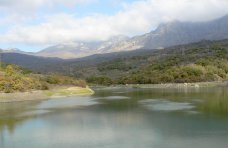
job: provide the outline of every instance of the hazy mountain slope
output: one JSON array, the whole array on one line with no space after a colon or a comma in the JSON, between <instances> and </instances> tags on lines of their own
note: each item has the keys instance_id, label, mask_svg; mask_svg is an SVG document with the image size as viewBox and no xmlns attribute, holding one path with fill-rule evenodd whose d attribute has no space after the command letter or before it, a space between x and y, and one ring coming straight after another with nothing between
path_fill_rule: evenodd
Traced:
<instances>
[{"instance_id":1,"label":"hazy mountain slope","mask_svg":"<svg viewBox=\"0 0 228 148\"><path fill-rule=\"evenodd\" d=\"M57 70L60 66L58 65L63 62L63 60L58 58L48 58L40 57L29 55L17 53L1 53L1 57L4 62L7 63L15 64L38 72L49 72L49 67L50 67Z\"/></svg>"},{"instance_id":2,"label":"hazy mountain slope","mask_svg":"<svg viewBox=\"0 0 228 148\"><path fill-rule=\"evenodd\" d=\"M148 48L152 48L167 47L180 44L183 44L195 42L203 40L219 40L228 38L228 16L225 16L225 17L215 20L209 22L191 23L180 22L176 21L171 23L160 25L157 30L154 31L150 33L140 37L140 38L144 38L144 47Z\"/></svg>"},{"instance_id":3,"label":"hazy mountain slope","mask_svg":"<svg viewBox=\"0 0 228 148\"><path fill-rule=\"evenodd\" d=\"M108 50L114 47L115 47L116 44L122 41L124 41L128 39L128 37L124 36L116 36L106 41L96 42L75 42L65 43L49 47L35 54L35 55L47 57L59 57L64 59L77 58L83 57L95 54L102 53L107 53Z\"/></svg>"},{"instance_id":4,"label":"hazy mountain slope","mask_svg":"<svg viewBox=\"0 0 228 148\"><path fill-rule=\"evenodd\" d=\"M169 47L171 46L196 42L203 40L219 40L228 38L228 15L221 18L212 21L206 22L199 22L195 23L187 22L181 22L175 21L160 25L156 30L141 36L137 36L132 38L128 38L124 36L120 36L114 37L108 41L91 43L87 42L88 43L81 43L75 42L62 44L50 47L36 54L36 55L48 57L57 57L69 59L70 58L77 58L95 54L115 52L128 51L142 48L145 49L153 49Z\"/></svg>"},{"instance_id":5,"label":"hazy mountain slope","mask_svg":"<svg viewBox=\"0 0 228 148\"><path fill-rule=\"evenodd\" d=\"M0 52L7 53L18 53L23 54L32 55L35 53L29 52L25 52L19 49L15 48L10 48L6 49L0 49Z\"/></svg>"}]
</instances>

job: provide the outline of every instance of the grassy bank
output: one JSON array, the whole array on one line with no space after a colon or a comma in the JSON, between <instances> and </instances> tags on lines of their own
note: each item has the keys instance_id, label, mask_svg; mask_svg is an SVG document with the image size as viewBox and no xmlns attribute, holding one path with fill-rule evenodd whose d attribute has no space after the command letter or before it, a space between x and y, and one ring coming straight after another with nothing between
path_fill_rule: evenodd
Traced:
<instances>
[{"instance_id":1,"label":"grassy bank","mask_svg":"<svg viewBox=\"0 0 228 148\"><path fill-rule=\"evenodd\" d=\"M0 103L18 102L23 101L35 101L49 99L61 97L73 96L80 95L91 95L95 92L93 90L88 87L82 88L84 87L68 87L64 86L62 87L56 87L49 90L39 90L27 92L23 92L5 93L0 93Z\"/></svg>"},{"instance_id":2,"label":"grassy bank","mask_svg":"<svg viewBox=\"0 0 228 148\"><path fill-rule=\"evenodd\" d=\"M33 72L29 70L16 65L14 65L2 63L2 66L0 70L0 103L3 102L27 101L30 100L40 100L59 97L63 97L75 95L90 95L94 93L88 86L87 88L86 82L82 80L80 80L67 76L60 75L56 74L48 74L48 75L33 73Z\"/></svg>"},{"instance_id":3,"label":"grassy bank","mask_svg":"<svg viewBox=\"0 0 228 148\"><path fill-rule=\"evenodd\" d=\"M87 86L86 88L78 87L66 87L54 89L47 91L45 91L45 94L50 97L65 96L80 95L89 95L94 93L94 91Z\"/></svg>"},{"instance_id":4,"label":"grassy bank","mask_svg":"<svg viewBox=\"0 0 228 148\"><path fill-rule=\"evenodd\" d=\"M86 87L86 82L82 80L80 80L67 76L65 76L57 74L47 74L47 75L35 73L27 69L25 69L16 65L6 64L1 64L3 65L0 70L0 92L9 93L18 92L22 92L38 90L48 90L52 88L54 86L64 86L68 85L82 87Z\"/></svg>"}]
</instances>

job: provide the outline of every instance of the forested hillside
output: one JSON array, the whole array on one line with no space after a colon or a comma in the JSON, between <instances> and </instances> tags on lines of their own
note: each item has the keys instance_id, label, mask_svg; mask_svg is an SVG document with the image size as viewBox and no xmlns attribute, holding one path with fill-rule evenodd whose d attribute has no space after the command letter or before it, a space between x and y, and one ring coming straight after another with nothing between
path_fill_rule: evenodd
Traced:
<instances>
[{"instance_id":1,"label":"forested hillside","mask_svg":"<svg viewBox=\"0 0 228 148\"><path fill-rule=\"evenodd\" d=\"M17 54L14 60L15 55L11 54L3 54L3 60L9 63L13 63L33 70L40 73L47 73L45 74L57 73L87 80L89 83L100 84L122 84L137 83L141 84L148 83L157 83L180 82L196 82L207 81L226 80L228 71L228 40L212 41L205 41L207 40L196 43L176 46L164 49L150 50L152 49L141 49L133 51L112 53L89 56L84 58L67 60L29 57L28 60L24 60L28 55Z\"/></svg>"},{"instance_id":2,"label":"forested hillside","mask_svg":"<svg viewBox=\"0 0 228 148\"><path fill-rule=\"evenodd\" d=\"M157 50L153 52L153 54L144 55L140 56L140 55L127 58L122 58L116 59L106 62L101 63L97 65L97 69L102 76L92 76L86 79L88 82L97 84L138 84L171 83L196 82L208 81L227 80L228 78L228 54L227 41L216 41L218 42L203 41L203 42L181 46L178 46L163 50Z\"/></svg>"},{"instance_id":3,"label":"forested hillside","mask_svg":"<svg viewBox=\"0 0 228 148\"><path fill-rule=\"evenodd\" d=\"M83 87L87 87L85 82L81 80L77 80L73 78L65 76L55 74L49 75L44 75L32 73L32 71L18 66L16 65L11 65L3 63L1 63L0 74L0 92L11 93L9 92L19 91L24 92L22 91L37 90L46 90L55 85L71 85Z\"/></svg>"}]
</instances>

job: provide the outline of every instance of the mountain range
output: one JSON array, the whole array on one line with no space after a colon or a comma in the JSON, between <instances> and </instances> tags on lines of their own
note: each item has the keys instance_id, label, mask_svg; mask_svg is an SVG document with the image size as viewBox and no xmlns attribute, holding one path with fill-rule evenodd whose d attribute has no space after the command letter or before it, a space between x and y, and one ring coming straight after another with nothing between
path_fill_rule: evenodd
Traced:
<instances>
[{"instance_id":1,"label":"mountain range","mask_svg":"<svg viewBox=\"0 0 228 148\"><path fill-rule=\"evenodd\" d=\"M228 38L228 15L224 16L224 17L214 20L206 22L186 22L174 21L159 25L157 29L148 33L143 35L130 38L122 35L113 37L107 41L93 42L77 42L71 41L73 42L64 43L52 46L42 50L36 53L26 53L21 51L17 49L3 51L9 53L19 53L45 57L56 57L64 59L80 58L96 54L113 53L111 52L129 51L139 49L161 49L166 48L172 46L191 43L197 42L203 40L220 40Z\"/></svg>"},{"instance_id":2,"label":"mountain range","mask_svg":"<svg viewBox=\"0 0 228 148\"><path fill-rule=\"evenodd\" d=\"M126 51L93 55L81 58L73 59L50 58L28 55L17 53L2 53L1 58L4 62L18 65L31 70L37 73L48 74L50 73L61 74L77 78L86 79L88 82L96 84L104 84L119 83L123 84L144 83L190 82L209 81L227 80L228 76L228 39L224 40L214 41L204 40L199 42L182 45L179 45L163 49L156 49L152 50L148 49L141 49L130 51Z\"/></svg>"}]
</instances>

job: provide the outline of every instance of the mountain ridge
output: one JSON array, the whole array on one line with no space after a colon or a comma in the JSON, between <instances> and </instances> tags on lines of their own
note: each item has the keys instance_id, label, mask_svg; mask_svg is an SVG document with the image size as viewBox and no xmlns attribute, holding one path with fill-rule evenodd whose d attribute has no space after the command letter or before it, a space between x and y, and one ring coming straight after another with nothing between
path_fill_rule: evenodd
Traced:
<instances>
[{"instance_id":1,"label":"mountain ridge","mask_svg":"<svg viewBox=\"0 0 228 148\"><path fill-rule=\"evenodd\" d=\"M51 57L56 57L64 59L69 59L80 58L96 54L111 53L113 52L128 51L139 49L163 49L172 46L191 43L198 42L202 40L220 40L228 38L228 15L224 16L211 21L205 22L190 22L172 21L167 23L163 23L159 25L156 29L150 32L139 36L135 36L130 38L126 36L121 35L113 37L106 41L92 42L72 42L55 45L44 49L36 53L23 53L26 54L31 54L36 56Z\"/></svg>"},{"instance_id":2,"label":"mountain ridge","mask_svg":"<svg viewBox=\"0 0 228 148\"><path fill-rule=\"evenodd\" d=\"M185 44L197 42L203 40L220 40L228 38L228 15L227 15L220 18L211 21L205 22L187 22L173 21L166 23L160 24L156 30L155 28L155 30L140 36L137 36L119 41L114 43L109 46L107 46L101 50L97 51L96 49L89 49L85 51L81 51L86 53L82 56L74 57L75 58L82 57L85 55L90 55L100 53L106 53L122 51L128 51L142 48L155 49L160 49L181 44ZM65 49L60 49L63 50Z\"/></svg>"}]
</instances>

